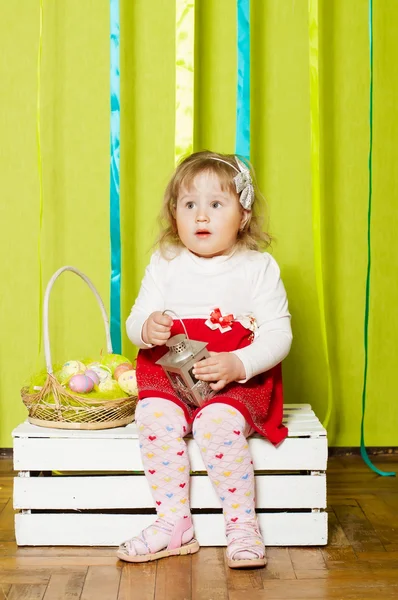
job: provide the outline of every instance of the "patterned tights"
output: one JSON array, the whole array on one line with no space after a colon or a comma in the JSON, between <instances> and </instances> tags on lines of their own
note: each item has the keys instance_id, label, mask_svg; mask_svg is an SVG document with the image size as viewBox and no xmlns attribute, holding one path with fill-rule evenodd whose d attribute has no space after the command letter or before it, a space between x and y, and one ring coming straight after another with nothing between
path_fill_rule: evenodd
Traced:
<instances>
[{"instance_id":1,"label":"patterned tights","mask_svg":"<svg viewBox=\"0 0 398 600\"><path fill-rule=\"evenodd\" d=\"M245 526L256 524L254 488L254 471L246 437L251 433L250 427L240 412L227 404L218 403L205 406L196 416L193 426L193 435L198 445L210 479L219 497L227 527L232 524ZM161 398L148 398L137 403L136 418L143 464L155 504L158 518L174 523L179 519L190 515L189 492L189 478L190 468L186 445L184 438L190 429L182 409L172 402ZM156 523L147 529L146 534L151 540L154 552L168 544L161 529Z\"/></svg>"}]
</instances>

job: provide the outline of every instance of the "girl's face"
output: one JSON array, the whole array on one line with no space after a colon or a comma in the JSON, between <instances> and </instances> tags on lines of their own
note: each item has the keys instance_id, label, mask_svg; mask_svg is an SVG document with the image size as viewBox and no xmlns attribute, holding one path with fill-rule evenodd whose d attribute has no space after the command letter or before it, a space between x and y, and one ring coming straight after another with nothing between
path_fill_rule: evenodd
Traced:
<instances>
[{"instance_id":1,"label":"girl's face","mask_svg":"<svg viewBox=\"0 0 398 600\"><path fill-rule=\"evenodd\" d=\"M178 196L176 206L176 223L179 237L181 241L190 251L199 256L208 258L229 253L235 244L239 230L247 222L250 212L243 209L239 203L238 197L228 191L223 191L217 176L210 171L205 171L195 176L190 189L182 187Z\"/></svg>"}]
</instances>

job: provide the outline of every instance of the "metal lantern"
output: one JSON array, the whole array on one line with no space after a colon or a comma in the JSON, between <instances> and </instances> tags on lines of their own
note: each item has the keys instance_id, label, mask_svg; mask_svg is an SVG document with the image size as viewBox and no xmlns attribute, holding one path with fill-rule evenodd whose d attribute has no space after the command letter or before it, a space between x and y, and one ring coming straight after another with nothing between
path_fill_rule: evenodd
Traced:
<instances>
[{"instance_id":1,"label":"metal lantern","mask_svg":"<svg viewBox=\"0 0 398 600\"><path fill-rule=\"evenodd\" d=\"M207 382L199 380L192 374L193 365L203 359L210 357L206 343L193 340L189 340L187 336L183 334L172 336L165 344L170 350L160 359L155 363L162 366L174 390L179 398L183 401L189 404L200 407L216 393Z\"/></svg>"}]
</instances>

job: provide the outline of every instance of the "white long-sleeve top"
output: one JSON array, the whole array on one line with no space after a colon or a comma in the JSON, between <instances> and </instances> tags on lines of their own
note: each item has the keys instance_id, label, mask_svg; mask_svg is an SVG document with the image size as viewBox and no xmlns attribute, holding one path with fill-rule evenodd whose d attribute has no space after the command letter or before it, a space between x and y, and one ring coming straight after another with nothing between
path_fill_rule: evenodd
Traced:
<instances>
[{"instance_id":1,"label":"white long-sleeve top","mask_svg":"<svg viewBox=\"0 0 398 600\"><path fill-rule=\"evenodd\" d=\"M244 365L247 380L274 367L286 357L291 347L292 335L286 292L280 277L280 270L275 260L270 254L249 250L237 251L231 255L208 258L199 257L184 248L174 259L168 260L162 257L158 250L154 253L146 270L137 299L126 322L127 334L132 343L142 349L151 347L143 342L141 333L144 323L152 312L169 309L175 312L181 319L192 318L208 319L214 309L219 308L223 316L232 314L236 317L250 314L254 316L258 327L257 334L250 346L234 351Z\"/></svg>"}]
</instances>

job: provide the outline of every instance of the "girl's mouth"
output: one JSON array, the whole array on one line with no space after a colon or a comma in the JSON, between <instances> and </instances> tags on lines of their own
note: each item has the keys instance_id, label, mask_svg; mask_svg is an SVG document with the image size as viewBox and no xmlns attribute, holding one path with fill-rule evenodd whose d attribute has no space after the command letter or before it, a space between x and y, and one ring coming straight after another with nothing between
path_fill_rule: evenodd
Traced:
<instances>
[{"instance_id":1,"label":"girl's mouth","mask_svg":"<svg viewBox=\"0 0 398 600\"><path fill-rule=\"evenodd\" d=\"M200 238L205 238L211 235L207 230L202 230L204 231L197 231L195 235Z\"/></svg>"}]
</instances>

